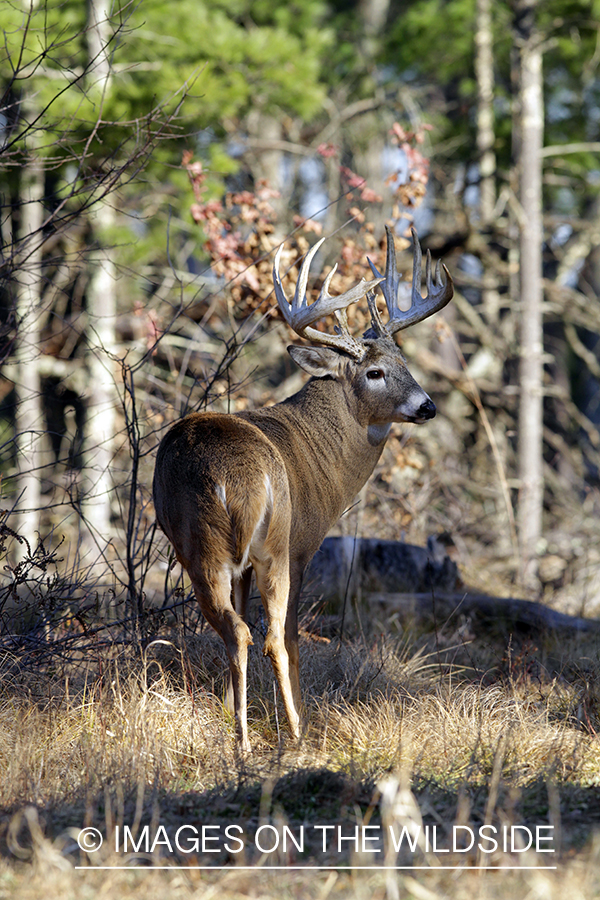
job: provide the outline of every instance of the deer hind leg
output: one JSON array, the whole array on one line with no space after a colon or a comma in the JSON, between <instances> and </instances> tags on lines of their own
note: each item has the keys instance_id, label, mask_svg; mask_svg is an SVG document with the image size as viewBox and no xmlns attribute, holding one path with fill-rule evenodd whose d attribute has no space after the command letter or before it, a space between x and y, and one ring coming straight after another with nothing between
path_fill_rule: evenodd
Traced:
<instances>
[{"instance_id":1,"label":"deer hind leg","mask_svg":"<svg viewBox=\"0 0 600 900\"><path fill-rule=\"evenodd\" d=\"M286 637L286 622L289 592L289 556L287 550L279 555L265 560L255 561L254 565L258 586L268 619L268 629L263 648L264 655L269 656L279 685L287 717L293 737L297 740L300 736L300 708L299 683L288 653Z\"/></svg>"},{"instance_id":2,"label":"deer hind leg","mask_svg":"<svg viewBox=\"0 0 600 900\"><path fill-rule=\"evenodd\" d=\"M247 724L247 664L248 646L253 643L248 626L233 606L231 594L231 575L224 569L218 576L200 578L192 578L195 593L203 613L210 624L224 641L229 661L231 690L236 723L237 736L243 751L250 751Z\"/></svg>"},{"instance_id":3,"label":"deer hind leg","mask_svg":"<svg viewBox=\"0 0 600 900\"><path fill-rule=\"evenodd\" d=\"M252 576L252 569L248 568L239 579L234 579L233 590L233 600L235 611L245 622L247 603L250 591ZM225 700L226 707L231 714L235 716L235 705L233 681L230 670L228 681Z\"/></svg>"}]
</instances>

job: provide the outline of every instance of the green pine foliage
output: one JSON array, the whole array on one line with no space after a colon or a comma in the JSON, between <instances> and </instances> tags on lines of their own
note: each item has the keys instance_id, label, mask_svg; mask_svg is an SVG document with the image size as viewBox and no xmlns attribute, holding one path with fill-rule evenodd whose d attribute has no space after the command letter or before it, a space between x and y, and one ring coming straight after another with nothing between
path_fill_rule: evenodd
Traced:
<instances>
[{"instance_id":1,"label":"green pine foliage","mask_svg":"<svg viewBox=\"0 0 600 900\"><path fill-rule=\"evenodd\" d=\"M476 17L475 0L413 0L400 8L389 30L383 49L383 58L394 70L394 77L420 86L430 102L426 111L435 123L439 137L463 137L452 143L454 158L468 159L472 154L476 104L476 85L474 67ZM537 12L539 30L545 46L544 63L546 95L546 144L579 141L598 141L600 128L597 114L600 98L600 83L597 76L597 26L600 10L597 0L552 1L539 4ZM507 168L510 162L511 142L511 52L514 46L512 3L508 2L492 3L494 39L496 150L501 165ZM568 168L573 173L589 170L593 161L588 154L569 159Z\"/></svg>"}]
</instances>

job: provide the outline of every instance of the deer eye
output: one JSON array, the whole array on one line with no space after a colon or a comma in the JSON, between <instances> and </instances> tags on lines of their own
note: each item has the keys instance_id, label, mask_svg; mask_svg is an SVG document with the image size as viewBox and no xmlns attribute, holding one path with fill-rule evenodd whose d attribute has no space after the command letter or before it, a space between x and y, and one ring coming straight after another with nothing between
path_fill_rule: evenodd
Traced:
<instances>
[{"instance_id":1,"label":"deer eye","mask_svg":"<svg viewBox=\"0 0 600 900\"><path fill-rule=\"evenodd\" d=\"M384 378L384 371L378 368L376 369L372 369L367 371L367 378L372 380L376 380Z\"/></svg>"}]
</instances>

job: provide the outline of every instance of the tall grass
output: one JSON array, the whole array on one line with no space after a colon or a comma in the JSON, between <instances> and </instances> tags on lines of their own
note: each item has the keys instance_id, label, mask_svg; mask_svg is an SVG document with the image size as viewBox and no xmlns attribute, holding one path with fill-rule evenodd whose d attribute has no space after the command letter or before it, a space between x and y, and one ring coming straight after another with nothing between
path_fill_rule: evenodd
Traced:
<instances>
[{"instance_id":1,"label":"tall grass","mask_svg":"<svg viewBox=\"0 0 600 900\"><path fill-rule=\"evenodd\" d=\"M514 890L531 897L596 896L598 847L592 832L600 819L600 742L594 733L595 713L584 680L548 673L534 683L512 669L490 684L470 666L447 663L447 656L406 641L360 639L339 644L305 639L302 648L307 727L299 747L292 746L275 699L272 669L258 652L251 655L249 688L252 755L240 756L235 743L233 723L222 702L225 661L221 642L204 632L181 643L176 635L153 642L140 657L123 652L109 663L61 670L19 671L14 660L4 660L5 675L0 690L0 825L5 859L0 870L0 897L142 897L465 897L502 897ZM430 852L399 861L427 866L431 872L245 871L238 864L272 863L247 849L240 857L170 854L162 846L116 855L111 836L126 823L136 835L146 826L171 834L188 822L217 825L237 821L250 833L262 823L288 823L291 829L319 822L351 829L358 823L437 824L446 831L454 824L553 824L558 871L485 872L439 870L451 858ZM351 852L323 854L315 838L302 858L276 857L280 863L364 865L375 857L357 857ZM97 827L107 840L98 853L83 854L76 843L81 827ZM90 871L99 865L186 865L172 872ZM499 853L484 862L495 865L548 864L548 858ZM189 865L227 862L230 871L198 872ZM451 861L471 867L482 860L470 854Z\"/></svg>"}]
</instances>

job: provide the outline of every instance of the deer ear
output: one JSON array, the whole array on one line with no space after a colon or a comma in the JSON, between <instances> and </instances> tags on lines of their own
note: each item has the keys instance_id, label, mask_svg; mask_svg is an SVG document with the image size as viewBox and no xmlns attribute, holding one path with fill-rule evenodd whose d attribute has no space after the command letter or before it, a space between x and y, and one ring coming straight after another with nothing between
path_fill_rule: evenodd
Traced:
<instances>
[{"instance_id":1,"label":"deer ear","mask_svg":"<svg viewBox=\"0 0 600 900\"><path fill-rule=\"evenodd\" d=\"M334 349L325 347L301 347L292 345L287 348L290 355L296 364L297 364L310 375L317 378L329 376L336 378L339 375L343 361L342 355Z\"/></svg>"}]
</instances>

